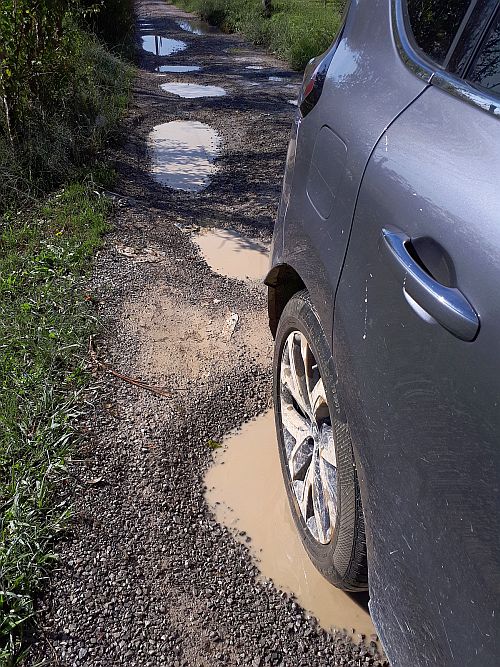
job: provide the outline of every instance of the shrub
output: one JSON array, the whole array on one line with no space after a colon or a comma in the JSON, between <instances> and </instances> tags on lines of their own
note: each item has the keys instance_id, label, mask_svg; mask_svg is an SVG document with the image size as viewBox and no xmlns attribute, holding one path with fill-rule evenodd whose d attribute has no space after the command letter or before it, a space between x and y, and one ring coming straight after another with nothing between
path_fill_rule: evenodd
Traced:
<instances>
[{"instance_id":1,"label":"shrub","mask_svg":"<svg viewBox=\"0 0 500 667\"><path fill-rule=\"evenodd\" d=\"M91 20L92 14L84 10L73 0L41 0L35 4L29 0L2 0L0 11L0 178L0 213L19 199L38 196L74 176L83 165L93 158L114 126L126 103L131 70L116 56L109 53L94 35L81 29L82 22Z\"/></svg>"}]
</instances>

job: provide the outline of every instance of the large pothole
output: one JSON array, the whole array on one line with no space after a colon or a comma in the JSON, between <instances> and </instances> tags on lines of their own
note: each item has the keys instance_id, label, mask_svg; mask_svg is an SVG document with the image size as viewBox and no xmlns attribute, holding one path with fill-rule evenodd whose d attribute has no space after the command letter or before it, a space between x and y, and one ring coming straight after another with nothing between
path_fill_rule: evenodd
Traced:
<instances>
[{"instance_id":1,"label":"large pothole","mask_svg":"<svg viewBox=\"0 0 500 667\"><path fill-rule=\"evenodd\" d=\"M155 71L161 73L187 73L191 72L200 71L201 67L194 65L191 66L187 65L160 65L155 68Z\"/></svg>"},{"instance_id":2,"label":"large pothole","mask_svg":"<svg viewBox=\"0 0 500 667\"><path fill-rule=\"evenodd\" d=\"M164 37L160 35L155 34L153 35L142 35L142 47L144 50L159 56L168 56L186 49L187 45L184 41Z\"/></svg>"},{"instance_id":3,"label":"large pothole","mask_svg":"<svg viewBox=\"0 0 500 667\"><path fill-rule=\"evenodd\" d=\"M231 529L237 539L247 544L260 571L278 587L294 595L299 603L314 616L325 629L343 629L355 639L358 633L375 640L375 630L366 607L353 596L346 594L328 583L313 566L306 553L299 538L290 513L282 476L276 439L273 413L269 412L255 420L244 425L241 430L230 435L225 439L223 448L214 453L215 463L206 474L206 499L214 511L218 521Z\"/></svg>"},{"instance_id":4,"label":"large pothole","mask_svg":"<svg viewBox=\"0 0 500 667\"><path fill-rule=\"evenodd\" d=\"M200 20L189 20L184 19L176 21L177 25L183 30L190 33L201 36L202 35L206 35L218 32L216 28L205 22Z\"/></svg>"},{"instance_id":5,"label":"large pothole","mask_svg":"<svg viewBox=\"0 0 500 667\"><path fill-rule=\"evenodd\" d=\"M200 249L203 256L208 265L216 272L227 277L243 280L263 281L267 272L269 263L269 248L260 241L246 237L235 230L219 229L203 229L193 239Z\"/></svg>"},{"instance_id":6,"label":"large pothole","mask_svg":"<svg viewBox=\"0 0 500 667\"><path fill-rule=\"evenodd\" d=\"M214 161L219 153L220 139L218 134L212 127L197 121L172 121L155 127L149 135L148 144L151 151L151 169L154 179L159 183L174 189L196 192L200 191L207 187L216 169Z\"/></svg>"},{"instance_id":7,"label":"large pothole","mask_svg":"<svg viewBox=\"0 0 500 667\"><path fill-rule=\"evenodd\" d=\"M222 88L218 86L197 84L193 83L172 82L168 82L160 85L160 87L163 91L171 93L183 98L191 99L205 97L220 97L226 95L226 91Z\"/></svg>"}]
</instances>

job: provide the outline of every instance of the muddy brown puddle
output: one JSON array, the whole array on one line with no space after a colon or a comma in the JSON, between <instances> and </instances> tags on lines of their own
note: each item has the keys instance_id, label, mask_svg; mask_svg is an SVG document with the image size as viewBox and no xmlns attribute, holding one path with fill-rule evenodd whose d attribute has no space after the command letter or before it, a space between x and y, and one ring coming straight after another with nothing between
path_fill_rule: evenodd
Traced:
<instances>
[{"instance_id":1,"label":"muddy brown puddle","mask_svg":"<svg viewBox=\"0 0 500 667\"><path fill-rule=\"evenodd\" d=\"M297 534L290 512L282 477L276 440L273 411L271 411L244 425L241 430L229 435L224 441L224 447L214 452L214 464L206 474L207 500L214 512L218 521L233 531L236 537L250 548L253 558L263 575L284 591L293 594L299 603L316 618L324 629L344 629L355 638L357 634L371 635L376 633L369 614L364 606L356 602L355 598L335 588L326 581L312 565Z\"/></svg>"},{"instance_id":2,"label":"muddy brown puddle","mask_svg":"<svg viewBox=\"0 0 500 667\"><path fill-rule=\"evenodd\" d=\"M215 272L228 277L243 280L255 280L262 281L267 273L269 261L269 248L261 242L248 238L233 230L221 229L203 229L192 239L200 249L203 256L207 263Z\"/></svg>"}]
</instances>

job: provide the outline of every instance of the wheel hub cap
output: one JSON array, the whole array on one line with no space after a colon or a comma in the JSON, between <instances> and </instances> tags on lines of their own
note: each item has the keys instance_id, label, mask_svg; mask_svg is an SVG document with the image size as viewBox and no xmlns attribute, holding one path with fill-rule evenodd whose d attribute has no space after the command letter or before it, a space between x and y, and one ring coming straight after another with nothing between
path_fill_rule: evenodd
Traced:
<instances>
[{"instance_id":1,"label":"wheel hub cap","mask_svg":"<svg viewBox=\"0 0 500 667\"><path fill-rule=\"evenodd\" d=\"M305 336L300 331L294 331L288 336L282 353L280 377L280 403L287 463L292 487L299 510L309 531L315 540L326 545L331 541L337 512L337 466L333 431L323 383L315 358Z\"/></svg>"}]
</instances>

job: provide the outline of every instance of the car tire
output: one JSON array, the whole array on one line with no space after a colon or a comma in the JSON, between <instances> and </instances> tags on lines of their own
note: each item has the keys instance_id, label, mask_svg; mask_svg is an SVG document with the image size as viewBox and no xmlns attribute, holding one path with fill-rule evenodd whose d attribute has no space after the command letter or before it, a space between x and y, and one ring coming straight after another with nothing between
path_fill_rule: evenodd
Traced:
<instances>
[{"instance_id":1,"label":"car tire","mask_svg":"<svg viewBox=\"0 0 500 667\"><path fill-rule=\"evenodd\" d=\"M368 576L363 512L349 429L339 407L335 367L329 346L318 316L307 291L303 290L292 297L285 307L279 322L275 339L274 364L274 398L276 426L280 460L290 506L300 537L311 560L324 577L337 587L347 591L361 591L367 589Z\"/></svg>"}]
</instances>

